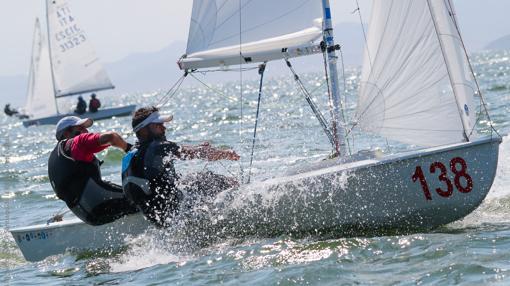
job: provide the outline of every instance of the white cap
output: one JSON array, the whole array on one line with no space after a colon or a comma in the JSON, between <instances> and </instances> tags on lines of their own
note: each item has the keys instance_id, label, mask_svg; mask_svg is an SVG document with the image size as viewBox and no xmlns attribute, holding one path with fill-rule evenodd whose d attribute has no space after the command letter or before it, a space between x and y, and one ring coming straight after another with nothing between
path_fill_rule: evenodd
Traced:
<instances>
[{"instance_id":1,"label":"white cap","mask_svg":"<svg viewBox=\"0 0 510 286\"><path fill-rule=\"evenodd\" d=\"M162 115L157 112L157 111L152 113L145 119L133 128L133 132L137 132L146 126L152 123L163 123L168 122L173 120L173 115Z\"/></svg>"},{"instance_id":2,"label":"white cap","mask_svg":"<svg viewBox=\"0 0 510 286\"><path fill-rule=\"evenodd\" d=\"M83 126L84 128L88 128L93 125L93 120L89 118L86 118L82 119L76 116L67 116L61 119L60 119L56 126L56 136L57 140L61 140L63 135L63 134L67 128L75 126Z\"/></svg>"}]
</instances>

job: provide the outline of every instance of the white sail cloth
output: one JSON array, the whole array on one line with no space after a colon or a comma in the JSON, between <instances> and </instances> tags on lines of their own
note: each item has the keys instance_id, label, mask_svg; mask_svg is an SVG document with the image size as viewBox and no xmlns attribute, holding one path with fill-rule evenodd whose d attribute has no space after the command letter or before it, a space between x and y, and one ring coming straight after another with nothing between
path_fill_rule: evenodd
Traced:
<instances>
[{"instance_id":1,"label":"white sail cloth","mask_svg":"<svg viewBox=\"0 0 510 286\"><path fill-rule=\"evenodd\" d=\"M358 126L366 131L378 133L385 137L407 143L423 146L434 146L464 141L466 137L470 138L476 135L473 129L476 122L476 112L474 102L474 95L477 89L472 76L454 18L454 10L449 1L439 0L387 0L374 1L369 29L367 46L365 53L357 111Z\"/></svg>"},{"instance_id":2,"label":"white sail cloth","mask_svg":"<svg viewBox=\"0 0 510 286\"><path fill-rule=\"evenodd\" d=\"M238 1L218 0L194 0L186 53L186 57L179 62L182 69L190 69L206 67L213 67L232 64L236 65L246 62L259 62L284 58L282 51L283 48L298 50L291 56L313 53L318 51L307 50L311 42L322 36L321 22L322 16L321 1L311 0L242 0Z\"/></svg>"},{"instance_id":3,"label":"white sail cloth","mask_svg":"<svg viewBox=\"0 0 510 286\"><path fill-rule=\"evenodd\" d=\"M51 74L51 70L47 40L42 35L40 27L39 20L36 20L32 48L32 55L29 74L29 79L27 99L23 112L33 118L38 118L57 114L55 103Z\"/></svg>"},{"instance_id":4,"label":"white sail cloth","mask_svg":"<svg viewBox=\"0 0 510 286\"><path fill-rule=\"evenodd\" d=\"M114 88L106 72L100 63L96 54L89 40L70 11L67 0L47 0L47 14L49 39L51 51L51 62L53 69L53 74L56 97L76 94Z\"/></svg>"}]
</instances>

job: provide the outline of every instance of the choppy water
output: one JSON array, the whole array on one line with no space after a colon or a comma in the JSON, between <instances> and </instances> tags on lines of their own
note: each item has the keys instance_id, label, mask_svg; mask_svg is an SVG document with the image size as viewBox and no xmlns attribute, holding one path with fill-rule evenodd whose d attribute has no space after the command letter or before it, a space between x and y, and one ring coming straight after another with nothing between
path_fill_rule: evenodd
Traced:
<instances>
[{"instance_id":1,"label":"choppy water","mask_svg":"<svg viewBox=\"0 0 510 286\"><path fill-rule=\"evenodd\" d=\"M64 203L57 200L49 184L46 167L47 158L55 143L52 127L23 128L16 120L2 116L0 120L0 202L1 206L0 253L0 284L180 284L186 285L209 284L285 285L326 284L396 285L425 284L487 284L506 285L510 283L510 163L510 142L506 137L500 148L500 159L496 179L489 195L480 208L463 220L443 227L433 232L394 236L335 238L308 237L297 239L289 237L229 239L215 242L200 247L185 245L175 239L179 234L153 230L131 240L127 248L114 253L68 253L52 257L37 263L26 263L6 228L46 222L51 215L60 211ZM175 95L163 109L176 115L167 132L170 138L181 143L198 143L207 140L215 145L233 147L244 158L238 163L180 162L178 168L184 172L206 169L238 176L241 168L247 173L258 82L246 81L243 86L244 96L243 119L240 123L241 108L238 84L215 86L222 94L214 93L200 85L185 88ZM290 167L320 160L329 154L330 147L317 122L289 76L267 80L262 106L252 179L256 181L282 174ZM488 52L474 55L475 68L496 129L503 134L509 133L510 85L510 52ZM105 105L156 103L162 92L126 94L116 98L102 98ZM119 182L121 151L109 150L99 154L104 161L103 174L108 180ZM133 142L129 117L96 122L91 131L116 130ZM348 108L351 113L355 105L355 95L359 70L348 70ZM309 74L303 77L307 86L320 94L325 91L321 75ZM358 135L357 148L372 148L382 142L377 138ZM325 102L318 97L318 104L324 108Z\"/></svg>"}]
</instances>

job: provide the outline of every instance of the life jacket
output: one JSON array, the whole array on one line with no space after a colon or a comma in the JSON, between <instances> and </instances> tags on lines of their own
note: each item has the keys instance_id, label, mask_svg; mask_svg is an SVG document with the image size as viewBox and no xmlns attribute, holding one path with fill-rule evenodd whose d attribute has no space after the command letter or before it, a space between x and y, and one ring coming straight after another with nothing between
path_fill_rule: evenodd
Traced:
<instances>
[{"instance_id":1,"label":"life jacket","mask_svg":"<svg viewBox=\"0 0 510 286\"><path fill-rule=\"evenodd\" d=\"M142 145L126 154L123 159L122 164L122 186L126 197L142 211L147 219L159 226L165 226L166 219L174 213L182 196L180 192L175 186L173 181L169 184L162 178L166 176L162 174L151 180L147 179L144 171L146 168L145 163L152 162L154 158L146 158L146 154L152 157L153 152L147 152L150 147L154 148L160 143L154 141L151 143ZM162 173L167 171L163 168Z\"/></svg>"},{"instance_id":2,"label":"life jacket","mask_svg":"<svg viewBox=\"0 0 510 286\"><path fill-rule=\"evenodd\" d=\"M50 182L58 198L62 199L75 215L85 222L92 225L98 225L111 222L121 217L126 214L135 213L137 210L125 197L120 186L107 182L101 181L100 162L96 157L91 163L74 160L70 155L70 150L66 147L68 140L64 140L59 142L50 155L48 163L48 171Z\"/></svg>"},{"instance_id":3,"label":"life jacket","mask_svg":"<svg viewBox=\"0 0 510 286\"><path fill-rule=\"evenodd\" d=\"M66 147L68 140L61 140L51 153L48 162L48 171L50 182L58 198L59 198L66 202L69 208L72 208L76 206L82 194L89 179L101 181L100 163L98 159L94 157L94 159L91 163L74 160L70 155L70 151L66 152Z\"/></svg>"},{"instance_id":4,"label":"life jacket","mask_svg":"<svg viewBox=\"0 0 510 286\"><path fill-rule=\"evenodd\" d=\"M99 108L100 106L101 108L101 104L99 100L95 98L89 101L89 110L92 112L96 112Z\"/></svg>"},{"instance_id":5,"label":"life jacket","mask_svg":"<svg viewBox=\"0 0 510 286\"><path fill-rule=\"evenodd\" d=\"M140 154L139 149L134 148L124 156L122 160L122 184L123 190L127 198L136 203L142 201L143 197L150 196L152 193L150 189L150 185L149 180L143 178L143 173L139 168L135 168L135 164L134 161L140 159L139 155L135 159L135 155Z\"/></svg>"}]
</instances>

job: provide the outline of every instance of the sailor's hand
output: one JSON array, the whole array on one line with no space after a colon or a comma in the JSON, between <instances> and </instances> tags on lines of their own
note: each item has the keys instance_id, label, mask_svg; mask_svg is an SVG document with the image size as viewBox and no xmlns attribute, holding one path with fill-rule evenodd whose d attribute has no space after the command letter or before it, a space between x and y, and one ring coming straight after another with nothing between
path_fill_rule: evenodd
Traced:
<instances>
[{"instance_id":1,"label":"sailor's hand","mask_svg":"<svg viewBox=\"0 0 510 286\"><path fill-rule=\"evenodd\" d=\"M212 147L208 142L203 142L205 143L200 144L196 150L197 152L198 157L201 158L212 161L221 160L239 160L239 156L235 151L231 150L223 150Z\"/></svg>"},{"instance_id":2,"label":"sailor's hand","mask_svg":"<svg viewBox=\"0 0 510 286\"><path fill-rule=\"evenodd\" d=\"M63 214L57 214L55 215L46 222L48 223L59 222L63 221Z\"/></svg>"},{"instance_id":3,"label":"sailor's hand","mask_svg":"<svg viewBox=\"0 0 510 286\"><path fill-rule=\"evenodd\" d=\"M133 147L133 145L129 143L127 143L125 150L124 148L125 153L128 153Z\"/></svg>"},{"instance_id":4,"label":"sailor's hand","mask_svg":"<svg viewBox=\"0 0 510 286\"><path fill-rule=\"evenodd\" d=\"M239 160L240 157L235 151L231 150L222 150L209 147L207 151L207 159L212 161L219 160Z\"/></svg>"}]
</instances>

